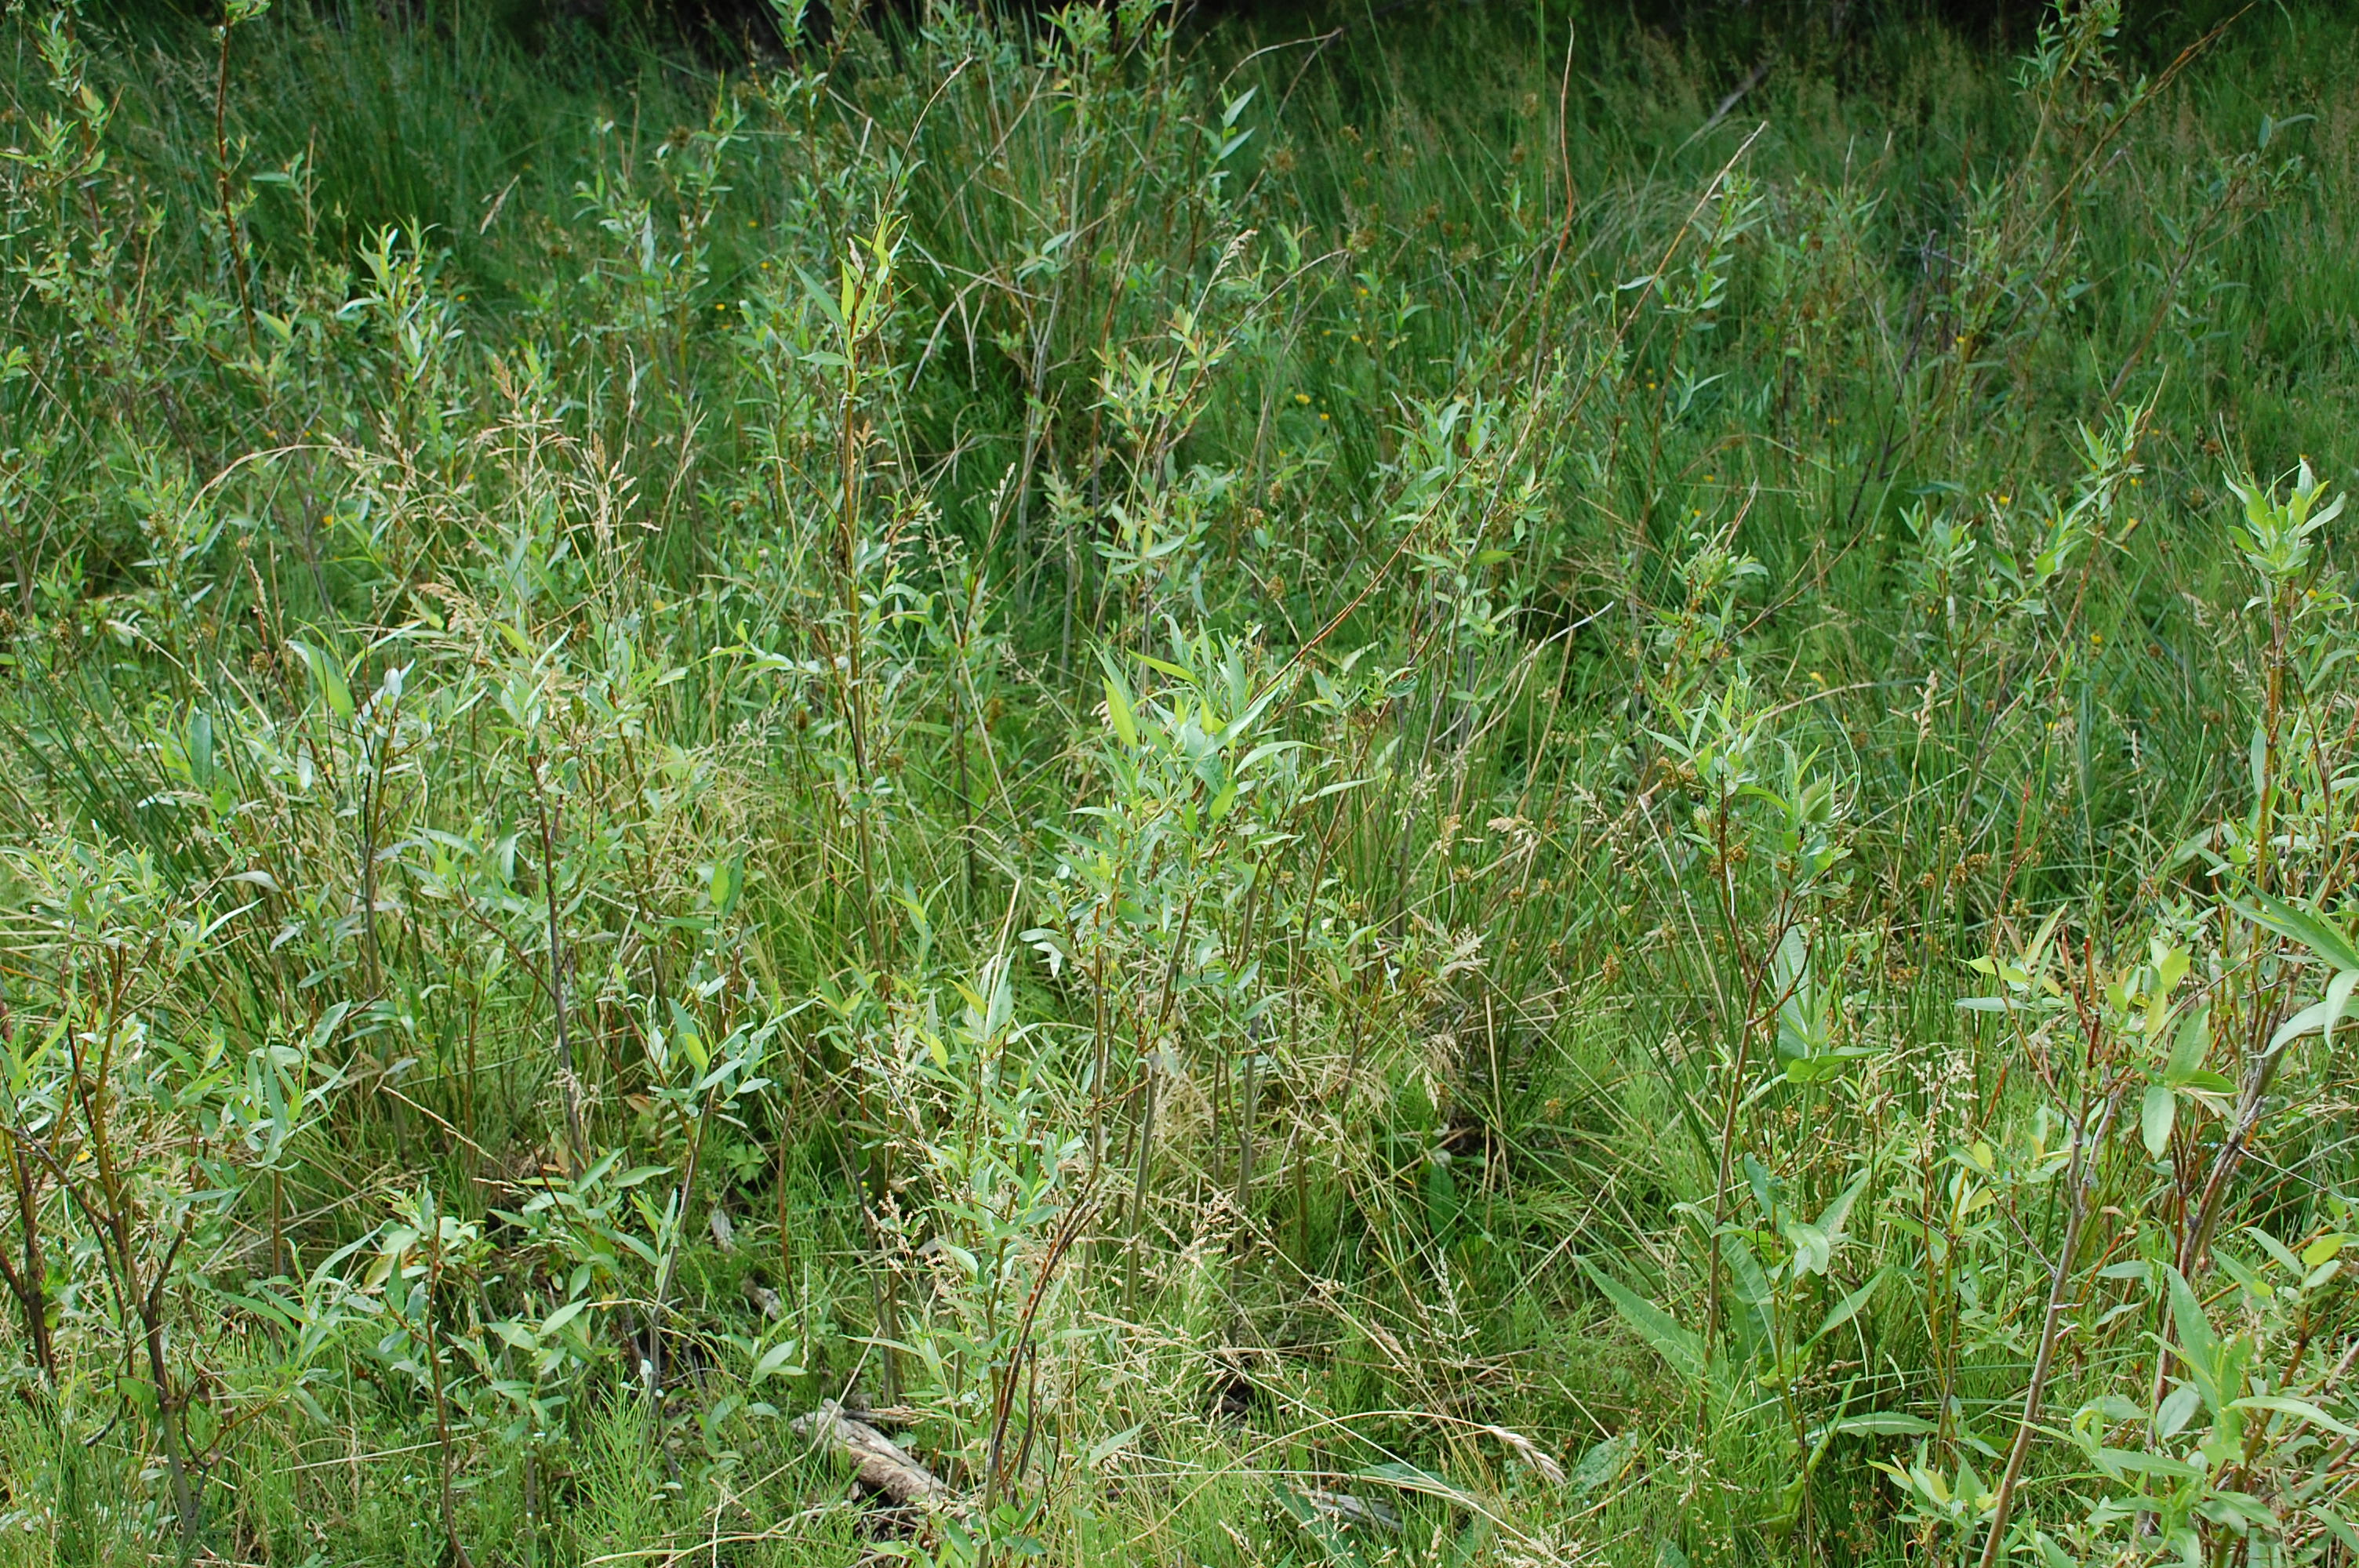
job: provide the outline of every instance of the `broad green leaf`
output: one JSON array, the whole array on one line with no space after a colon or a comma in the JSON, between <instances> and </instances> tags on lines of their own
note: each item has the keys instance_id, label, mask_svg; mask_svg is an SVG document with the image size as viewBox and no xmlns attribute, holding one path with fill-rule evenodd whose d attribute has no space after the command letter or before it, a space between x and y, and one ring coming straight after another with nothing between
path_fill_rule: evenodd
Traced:
<instances>
[{"instance_id":1,"label":"broad green leaf","mask_svg":"<svg viewBox=\"0 0 2359 1568\"><path fill-rule=\"evenodd\" d=\"M1126 747L1136 747L1140 743L1129 697L1123 687L1112 675L1107 675L1104 683L1110 721L1117 736Z\"/></svg>"},{"instance_id":2,"label":"broad green leaf","mask_svg":"<svg viewBox=\"0 0 2359 1568\"><path fill-rule=\"evenodd\" d=\"M1827 1433L1854 1435L1933 1435L1940 1430L1937 1423L1904 1412L1875 1411L1843 1417L1822 1430Z\"/></svg>"},{"instance_id":3,"label":"broad green leaf","mask_svg":"<svg viewBox=\"0 0 2359 1568\"><path fill-rule=\"evenodd\" d=\"M1467 1494L1442 1476L1404 1461L1390 1461L1353 1472L1353 1478L1394 1487L1405 1490L1438 1497L1470 1507L1473 1501Z\"/></svg>"},{"instance_id":4,"label":"broad green leaf","mask_svg":"<svg viewBox=\"0 0 2359 1568\"><path fill-rule=\"evenodd\" d=\"M2154 1429L2158 1435L2167 1439L2177 1435L2202 1405L2201 1391L2193 1382L2183 1382L2177 1385L2162 1401L2155 1415Z\"/></svg>"},{"instance_id":5,"label":"broad green leaf","mask_svg":"<svg viewBox=\"0 0 2359 1568\"><path fill-rule=\"evenodd\" d=\"M1144 1429L1144 1422L1134 1424L1092 1446L1084 1461L1091 1469L1100 1468L1106 1461L1136 1438Z\"/></svg>"},{"instance_id":6,"label":"broad green leaf","mask_svg":"<svg viewBox=\"0 0 2359 1568\"><path fill-rule=\"evenodd\" d=\"M2310 1514L2355 1557L2359 1557L2359 1533L2339 1512L2322 1502L2310 1505Z\"/></svg>"},{"instance_id":7,"label":"broad green leaf","mask_svg":"<svg viewBox=\"0 0 2359 1568\"><path fill-rule=\"evenodd\" d=\"M2182 1087L2200 1071L2210 1044L2209 1009L2200 1008L2189 1014L2181 1024L2165 1069L2164 1081L2173 1087Z\"/></svg>"},{"instance_id":8,"label":"broad green leaf","mask_svg":"<svg viewBox=\"0 0 2359 1568\"><path fill-rule=\"evenodd\" d=\"M342 664L330 652L310 643L289 638L288 645L294 647L302 657L327 706L334 716L348 722L355 717L356 709Z\"/></svg>"},{"instance_id":9,"label":"broad green leaf","mask_svg":"<svg viewBox=\"0 0 2359 1568\"><path fill-rule=\"evenodd\" d=\"M2318 914L2255 889L2250 905L2239 903L2231 905L2254 923L2299 944L2339 970L2359 969L2359 949L2332 921Z\"/></svg>"},{"instance_id":10,"label":"broad green leaf","mask_svg":"<svg viewBox=\"0 0 2359 1568\"><path fill-rule=\"evenodd\" d=\"M711 900L716 914L725 918L733 913L745 887L745 878L744 860L741 857L732 860L716 864L712 869L710 881Z\"/></svg>"},{"instance_id":11,"label":"broad green leaf","mask_svg":"<svg viewBox=\"0 0 2359 1568\"><path fill-rule=\"evenodd\" d=\"M2182 1274L2176 1268L2166 1267L2166 1283L2180 1356L2189 1366L2208 1404L2216 1408L2219 1402L2219 1341L2200 1301Z\"/></svg>"},{"instance_id":12,"label":"broad green leaf","mask_svg":"<svg viewBox=\"0 0 2359 1568\"><path fill-rule=\"evenodd\" d=\"M2233 1400L2233 1408L2266 1411L2288 1415L2344 1437L2359 1438L2359 1429L2338 1420L2310 1401L2283 1395L2257 1395Z\"/></svg>"},{"instance_id":13,"label":"broad green leaf","mask_svg":"<svg viewBox=\"0 0 2359 1568\"><path fill-rule=\"evenodd\" d=\"M2274 1261L2292 1274L2299 1275L2303 1271L2299 1260L2276 1238L2258 1226L2244 1227L2244 1234L2265 1250Z\"/></svg>"},{"instance_id":14,"label":"broad green leaf","mask_svg":"<svg viewBox=\"0 0 2359 1568\"><path fill-rule=\"evenodd\" d=\"M2331 1042L2332 1029L2348 1005L2354 982L2359 982L2359 970L2339 972L2331 982L2328 998L2298 1011L2285 1021L2272 1034L2267 1048L2272 1054L2296 1040L2313 1032L2323 1032Z\"/></svg>"},{"instance_id":15,"label":"broad green leaf","mask_svg":"<svg viewBox=\"0 0 2359 1568\"><path fill-rule=\"evenodd\" d=\"M1810 1341L1813 1345L1854 1317L1871 1300L1886 1276L1880 1270L1858 1289L1846 1296L1831 1310Z\"/></svg>"},{"instance_id":16,"label":"broad green leaf","mask_svg":"<svg viewBox=\"0 0 2359 1568\"><path fill-rule=\"evenodd\" d=\"M1793 1249L1793 1266L1797 1275L1824 1275L1831 1264L1832 1238L1821 1227L1789 1221L1781 1227L1782 1233Z\"/></svg>"},{"instance_id":17,"label":"broad green leaf","mask_svg":"<svg viewBox=\"0 0 2359 1568\"><path fill-rule=\"evenodd\" d=\"M214 756L212 726L210 715L201 708L191 714L188 732L188 758L192 782L201 789L210 789L214 771Z\"/></svg>"},{"instance_id":18,"label":"broad green leaf","mask_svg":"<svg viewBox=\"0 0 2359 1568\"><path fill-rule=\"evenodd\" d=\"M1816 1223L1831 1240L1841 1239L1849 1213L1869 1180L1871 1172L1864 1169L1822 1211Z\"/></svg>"},{"instance_id":19,"label":"broad green leaf","mask_svg":"<svg viewBox=\"0 0 2359 1568\"><path fill-rule=\"evenodd\" d=\"M1148 666L1193 686L1197 684L1197 677L1185 666L1147 654L1140 654L1135 656Z\"/></svg>"},{"instance_id":20,"label":"broad green leaf","mask_svg":"<svg viewBox=\"0 0 2359 1568\"><path fill-rule=\"evenodd\" d=\"M2359 967L2339 970L2329 983L2323 1003L2327 1011L2322 1028L2322 1044L2331 1050L2334 1027L2348 1011L2354 989L2359 989Z\"/></svg>"},{"instance_id":21,"label":"broad green leaf","mask_svg":"<svg viewBox=\"0 0 2359 1568\"><path fill-rule=\"evenodd\" d=\"M2181 1479L2198 1478L2204 1473L2194 1465L2165 1455L2130 1450L2100 1447L2093 1455L2100 1465L2118 1476L2125 1474L2147 1475Z\"/></svg>"},{"instance_id":22,"label":"broad green leaf","mask_svg":"<svg viewBox=\"0 0 2359 1568\"><path fill-rule=\"evenodd\" d=\"M799 1341L789 1337L771 1346L755 1361L748 1382L757 1383L774 1375L799 1376L801 1368L788 1366L800 1349Z\"/></svg>"},{"instance_id":23,"label":"broad green leaf","mask_svg":"<svg viewBox=\"0 0 2359 1568\"><path fill-rule=\"evenodd\" d=\"M1692 1379L1701 1377L1705 1366L1701 1338L1680 1325L1669 1313L1631 1291L1584 1258L1580 1264L1599 1291L1614 1304L1618 1312L1678 1374Z\"/></svg>"},{"instance_id":24,"label":"broad green leaf","mask_svg":"<svg viewBox=\"0 0 2359 1568\"><path fill-rule=\"evenodd\" d=\"M2159 1160L2168 1149L2174 1127L2177 1111L2177 1097L2168 1086L2152 1083L2145 1088L2142 1100L2140 1121L2141 1139L2150 1156Z\"/></svg>"},{"instance_id":25,"label":"broad green leaf","mask_svg":"<svg viewBox=\"0 0 2359 1568\"><path fill-rule=\"evenodd\" d=\"M1576 1498L1587 1496L1608 1485L1622 1473L1636 1445L1636 1433L1626 1432L1605 1439L1591 1446L1575 1465L1566 1481L1564 1489Z\"/></svg>"},{"instance_id":26,"label":"broad green leaf","mask_svg":"<svg viewBox=\"0 0 2359 1568\"><path fill-rule=\"evenodd\" d=\"M2213 1258L2223 1270L2231 1276L2241 1288L2256 1300L2267 1301L2274 1294L2274 1288L2253 1268L2225 1248L2214 1249Z\"/></svg>"}]
</instances>

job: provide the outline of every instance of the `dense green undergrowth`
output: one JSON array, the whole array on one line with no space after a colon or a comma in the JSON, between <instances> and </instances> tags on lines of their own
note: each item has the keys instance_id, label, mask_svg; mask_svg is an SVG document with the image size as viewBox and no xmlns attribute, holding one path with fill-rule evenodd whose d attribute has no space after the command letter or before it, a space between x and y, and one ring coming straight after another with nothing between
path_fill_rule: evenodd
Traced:
<instances>
[{"instance_id":1,"label":"dense green undergrowth","mask_svg":"<svg viewBox=\"0 0 2359 1568\"><path fill-rule=\"evenodd\" d=\"M1182 38L1137 3L1002 27L957 10L738 67L590 43L533 54L462 12L236 4L210 35L12 4L0 26L0 908L2 1557L12 1563L2348 1563L2359 1552L2349 1294L2358 708L2341 497L2359 454L2359 41L2332 10L2255 9L2213 35L2118 37L2106 5L2067 5L2018 59L1898 21L1751 58L1589 20L1439 7L1286 30L1236 17ZM867 1414L940 1479L929 1505L886 1507L804 1417L832 1400Z\"/></svg>"}]
</instances>

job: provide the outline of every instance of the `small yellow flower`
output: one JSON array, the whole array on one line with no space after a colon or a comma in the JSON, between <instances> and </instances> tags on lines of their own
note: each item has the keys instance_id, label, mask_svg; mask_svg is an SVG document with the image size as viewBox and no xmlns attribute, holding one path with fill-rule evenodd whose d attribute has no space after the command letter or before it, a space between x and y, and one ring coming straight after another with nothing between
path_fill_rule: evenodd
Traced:
<instances>
[{"instance_id":1,"label":"small yellow flower","mask_svg":"<svg viewBox=\"0 0 2359 1568\"><path fill-rule=\"evenodd\" d=\"M1295 399L1299 405L1308 406L1311 401L1310 395L1304 393L1299 392L1295 395Z\"/></svg>"}]
</instances>

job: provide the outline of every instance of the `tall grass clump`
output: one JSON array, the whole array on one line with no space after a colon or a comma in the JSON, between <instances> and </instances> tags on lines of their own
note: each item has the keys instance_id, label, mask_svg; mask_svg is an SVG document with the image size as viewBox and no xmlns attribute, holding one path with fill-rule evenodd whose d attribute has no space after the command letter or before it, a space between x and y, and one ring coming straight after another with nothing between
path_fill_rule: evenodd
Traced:
<instances>
[{"instance_id":1,"label":"tall grass clump","mask_svg":"<svg viewBox=\"0 0 2359 1568\"><path fill-rule=\"evenodd\" d=\"M2330 8L2254 10L2212 30L2065 0L2015 56L1897 12L1761 38L1738 18L1670 37L1589 13L1436 10L1192 23L1141 0L1012 16L937 5L738 55L559 17L531 37L471 9L238 1L196 19L24 1L0 19L0 1558L34 1563L1161 1563L2332 1564L2359 1556L2353 1139L2359 693L2344 494L2359 473L2359 45Z\"/></svg>"}]
</instances>

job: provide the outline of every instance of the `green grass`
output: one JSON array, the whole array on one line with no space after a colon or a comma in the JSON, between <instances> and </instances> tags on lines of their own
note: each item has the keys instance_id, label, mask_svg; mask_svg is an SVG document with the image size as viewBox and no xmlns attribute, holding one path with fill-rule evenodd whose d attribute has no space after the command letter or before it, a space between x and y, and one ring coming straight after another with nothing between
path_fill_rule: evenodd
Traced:
<instances>
[{"instance_id":1,"label":"green grass","mask_svg":"<svg viewBox=\"0 0 2359 1568\"><path fill-rule=\"evenodd\" d=\"M2302 528L2359 474L2359 45L2332 6L2137 19L2070 9L2014 54L1891 11L1839 39L1735 14L1681 37L1549 8L1238 16L1175 33L1140 6L993 25L961 12L752 61L571 25L528 38L475 11L281 5L231 29L22 6L0 23L0 1081L2 1561L500 1564L1008 1561L1363 1564L2345 1562L2353 1555L2348 1033L2354 752L2347 518ZM931 1515L886 1509L791 1422L832 1398L875 1412L949 1488Z\"/></svg>"}]
</instances>

